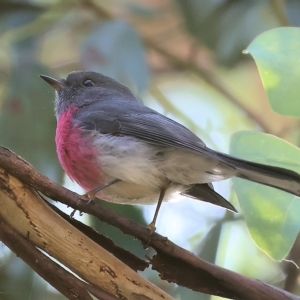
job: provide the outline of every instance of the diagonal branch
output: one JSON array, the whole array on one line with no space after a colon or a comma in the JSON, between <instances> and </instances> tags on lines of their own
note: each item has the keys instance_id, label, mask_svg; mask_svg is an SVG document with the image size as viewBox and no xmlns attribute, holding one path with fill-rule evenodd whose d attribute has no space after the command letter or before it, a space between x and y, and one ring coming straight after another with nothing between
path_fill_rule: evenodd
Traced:
<instances>
[{"instance_id":1,"label":"diagonal branch","mask_svg":"<svg viewBox=\"0 0 300 300\"><path fill-rule=\"evenodd\" d=\"M132 269L136 271L144 271L148 266L149 268L149 263L148 263L134 255L130 252L114 244L112 240L104 236L85 224L80 222L66 214L60 210L55 206L51 204L45 200L45 203L49 205L54 211L79 230L96 243L105 249L127 265Z\"/></svg>"},{"instance_id":2,"label":"diagonal branch","mask_svg":"<svg viewBox=\"0 0 300 300\"><path fill-rule=\"evenodd\" d=\"M3 219L19 233L37 247L44 251L59 261L68 268L85 281L106 291L106 293L111 294L121 299L165 299L163 300L172 299L169 295L142 277L82 232L73 226L48 206L33 188L20 180L4 167L0 167L0 214ZM16 160L23 163L24 168L21 173L29 175L32 170L36 172L30 165L20 158L7 151L5 154L6 163L13 165ZM92 233L84 230L89 236ZM52 183L47 178L47 183ZM54 272L51 276L55 276Z\"/></svg>"},{"instance_id":3,"label":"diagonal branch","mask_svg":"<svg viewBox=\"0 0 300 300\"><path fill-rule=\"evenodd\" d=\"M19 233L8 224L0 214L0 240L18 256L25 262L38 274L65 296L69 299L79 300L77 299L88 300L92 300L92 297L88 294L91 293L99 299L110 300L118 299L113 296L108 294L97 287L94 287L82 281L60 266L40 251L31 243L27 240Z\"/></svg>"},{"instance_id":4,"label":"diagonal branch","mask_svg":"<svg viewBox=\"0 0 300 300\"><path fill-rule=\"evenodd\" d=\"M144 227L94 202L87 206L85 206L86 201L81 200L80 196L66 189L51 181L46 177L38 172L27 162L4 147L0 147L0 166L12 175L16 177L24 183L40 191L47 196L72 207L95 216L101 220L120 229L125 233L132 235L155 249L157 253L151 260L153 269L160 271L161 278L201 292L234 299L240 299L249 300L256 299L267 300L271 299L286 300L288 299L299 300L300 297L296 296L277 288L268 285L214 265L202 260L186 250L174 244L166 238L154 233L149 241L149 231Z\"/></svg>"}]
</instances>

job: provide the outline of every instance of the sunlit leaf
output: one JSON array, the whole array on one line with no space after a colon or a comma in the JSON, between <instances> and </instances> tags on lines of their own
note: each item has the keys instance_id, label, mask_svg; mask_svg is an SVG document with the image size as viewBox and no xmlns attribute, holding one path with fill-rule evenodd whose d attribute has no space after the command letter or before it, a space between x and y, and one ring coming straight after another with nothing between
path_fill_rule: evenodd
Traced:
<instances>
[{"instance_id":1,"label":"sunlit leaf","mask_svg":"<svg viewBox=\"0 0 300 300\"><path fill-rule=\"evenodd\" d=\"M253 57L257 65L264 87L273 110L281 114L296 117L300 117L300 70L299 66L300 36L300 28L276 28L259 35L249 46L247 50Z\"/></svg>"},{"instance_id":2,"label":"sunlit leaf","mask_svg":"<svg viewBox=\"0 0 300 300\"><path fill-rule=\"evenodd\" d=\"M300 198L279 190L240 179L233 179L234 188L238 196L249 232L256 245L271 257L276 260L282 260L288 253L300 229L300 221L299 217L300 209ZM265 164L286 168L300 173L300 150L296 147L280 139L270 135L241 131L232 136L230 154L245 159Z\"/></svg>"}]
</instances>

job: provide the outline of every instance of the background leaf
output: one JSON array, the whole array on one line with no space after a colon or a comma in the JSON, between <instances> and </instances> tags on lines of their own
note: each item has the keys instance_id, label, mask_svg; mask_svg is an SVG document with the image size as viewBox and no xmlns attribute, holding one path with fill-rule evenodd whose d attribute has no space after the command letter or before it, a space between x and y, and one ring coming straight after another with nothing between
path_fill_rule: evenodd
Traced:
<instances>
[{"instance_id":1,"label":"background leaf","mask_svg":"<svg viewBox=\"0 0 300 300\"><path fill-rule=\"evenodd\" d=\"M282 260L288 253L300 229L300 221L299 217L300 205L300 199L288 193L264 186L260 184L249 182L234 177L233 182L244 216L250 234L257 246L275 260ZM233 135L231 141L230 153L235 156L261 163L290 169L300 173L300 150L288 143L271 135L242 131Z\"/></svg>"},{"instance_id":2,"label":"background leaf","mask_svg":"<svg viewBox=\"0 0 300 300\"><path fill-rule=\"evenodd\" d=\"M122 20L103 22L94 29L82 44L81 53L81 64L85 69L95 71L102 73L136 89L143 90L147 87L149 79L148 69L145 58L144 50L140 39L137 33L132 26Z\"/></svg>"},{"instance_id":3,"label":"background leaf","mask_svg":"<svg viewBox=\"0 0 300 300\"><path fill-rule=\"evenodd\" d=\"M2 0L0 12L1 19L0 21L0 25L4 30L18 27L26 24L32 21L44 11L45 7L34 4L27 1L14 1Z\"/></svg>"},{"instance_id":4,"label":"background leaf","mask_svg":"<svg viewBox=\"0 0 300 300\"><path fill-rule=\"evenodd\" d=\"M242 50L246 48L251 41L260 33L280 25L271 8L269 1L262 0L246 1L214 1L206 0L202 1L186 0L178 0L179 7L185 18L187 28L193 36L212 50L215 54L218 62L231 67L242 59Z\"/></svg>"},{"instance_id":5,"label":"background leaf","mask_svg":"<svg viewBox=\"0 0 300 300\"><path fill-rule=\"evenodd\" d=\"M61 181L63 173L57 158L55 148L54 138L56 122L54 115L53 101L54 97L54 93L39 77L40 74L49 74L50 72L47 68L35 60L36 54L34 40L27 39L14 44L11 50L11 55L13 62L11 73L6 84L4 96L4 100L1 106L0 115L0 138L1 144L13 150L30 162L41 172L56 181Z\"/></svg>"}]
</instances>

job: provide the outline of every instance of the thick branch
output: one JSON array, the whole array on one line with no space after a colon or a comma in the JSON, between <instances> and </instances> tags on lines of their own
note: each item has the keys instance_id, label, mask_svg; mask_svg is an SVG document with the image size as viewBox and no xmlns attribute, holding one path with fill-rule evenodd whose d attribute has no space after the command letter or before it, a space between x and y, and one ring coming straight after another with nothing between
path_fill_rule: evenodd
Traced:
<instances>
[{"instance_id":1,"label":"thick branch","mask_svg":"<svg viewBox=\"0 0 300 300\"><path fill-rule=\"evenodd\" d=\"M117 298L112 295L107 294L106 292L97 287L87 284L71 274L40 251L31 243L9 225L0 214L0 225L1 229L0 234L0 240L12 251L27 264L38 274L65 296L69 299L79 300L77 299L87 300L92 298L89 293L102 300L117 300Z\"/></svg>"},{"instance_id":2,"label":"thick branch","mask_svg":"<svg viewBox=\"0 0 300 300\"><path fill-rule=\"evenodd\" d=\"M139 225L134 222L107 209L94 202L85 207L85 201L81 200L80 196L52 182L46 177L38 172L28 163L5 148L0 147L0 166L26 184L40 191L49 197L59 201L74 208L95 216L101 220L120 229L125 233L132 235L152 247L157 251L157 255L152 259L153 268L161 272L161 277L166 280L178 283L179 285L186 286L194 290L229 298L249 300L256 299L266 300L273 299L283 300L292 299L299 300L300 298L284 291L265 284L259 281L248 278L209 263L200 259L191 253L179 247L167 239L155 233L149 241L149 231L144 227Z\"/></svg>"},{"instance_id":3,"label":"thick branch","mask_svg":"<svg viewBox=\"0 0 300 300\"><path fill-rule=\"evenodd\" d=\"M123 262L131 268L136 271L144 271L149 265L148 263L134 255L130 252L114 244L112 240L100 234L92 228L88 226L81 222L80 222L61 211L55 206L51 204L45 200L45 203L49 205L54 211L79 230L96 243L105 249Z\"/></svg>"},{"instance_id":4,"label":"thick branch","mask_svg":"<svg viewBox=\"0 0 300 300\"><path fill-rule=\"evenodd\" d=\"M70 224L51 209L32 188L20 181L4 168L0 168L0 211L1 217L23 236L29 240L36 246L45 251L51 256L58 260L86 281L121 299L151 299L162 300L171 299L171 297L161 290L149 282L112 255ZM27 163L25 167L28 176L28 171L34 169ZM20 162L25 162L12 154L11 158L15 158ZM10 159L10 164L13 164L14 159Z\"/></svg>"},{"instance_id":5,"label":"thick branch","mask_svg":"<svg viewBox=\"0 0 300 300\"><path fill-rule=\"evenodd\" d=\"M43 278L65 296L70 299L76 299L91 300L92 298L85 289L87 285L68 272L41 252L32 244L8 224L0 214L0 240L18 256Z\"/></svg>"}]
</instances>

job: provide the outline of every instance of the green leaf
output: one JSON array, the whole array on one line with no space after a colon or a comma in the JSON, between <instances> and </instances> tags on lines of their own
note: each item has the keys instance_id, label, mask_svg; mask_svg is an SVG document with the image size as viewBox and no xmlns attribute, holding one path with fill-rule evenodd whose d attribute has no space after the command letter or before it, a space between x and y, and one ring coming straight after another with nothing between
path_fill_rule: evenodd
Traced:
<instances>
[{"instance_id":1,"label":"green leaf","mask_svg":"<svg viewBox=\"0 0 300 300\"><path fill-rule=\"evenodd\" d=\"M300 221L299 217L300 209L300 199L290 194L270 187L240 179L234 178L233 183L234 187L240 202L241 208L244 214L247 227L252 238L258 247L272 258L281 261L288 253L300 229ZM256 162L290 169L300 173L300 150L296 147L276 137L265 134L242 131L233 135L231 142L230 151L232 155Z\"/></svg>"},{"instance_id":2,"label":"green leaf","mask_svg":"<svg viewBox=\"0 0 300 300\"><path fill-rule=\"evenodd\" d=\"M300 45L300 28L276 28L260 35L248 46L247 50L253 57L257 65L264 87L273 110L283 115L296 117L300 117L300 86L299 82L300 78L299 57Z\"/></svg>"},{"instance_id":3,"label":"green leaf","mask_svg":"<svg viewBox=\"0 0 300 300\"><path fill-rule=\"evenodd\" d=\"M148 85L149 75L144 48L137 32L133 27L124 21L119 20L113 21L105 22L95 28L82 44L81 53L81 64L86 69L102 73L119 81L126 85L134 88L136 87L140 90L144 90Z\"/></svg>"}]
</instances>

